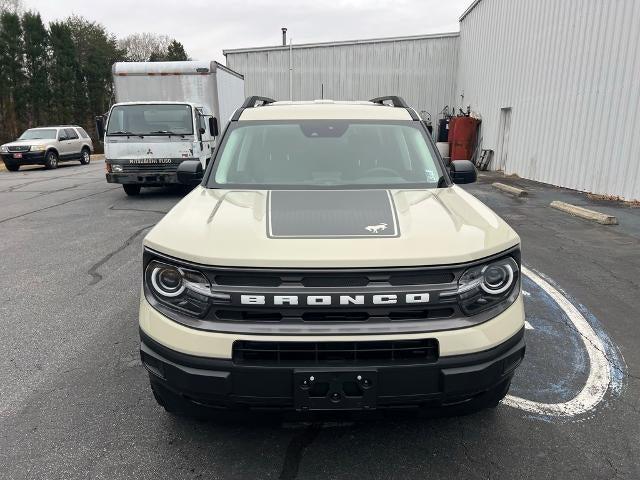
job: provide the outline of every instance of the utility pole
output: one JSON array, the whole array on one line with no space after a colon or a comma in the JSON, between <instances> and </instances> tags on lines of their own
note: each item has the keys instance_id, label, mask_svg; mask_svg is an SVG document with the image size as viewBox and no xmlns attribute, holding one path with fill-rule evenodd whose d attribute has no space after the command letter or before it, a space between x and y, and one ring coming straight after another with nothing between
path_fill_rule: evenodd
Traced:
<instances>
[{"instance_id":1,"label":"utility pole","mask_svg":"<svg viewBox=\"0 0 640 480\"><path fill-rule=\"evenodd\" d=\"M293 101L293 94L292 75L293 71L292 58L292 38L290 38L289 41L289 93L290 101Z\"/></svg>"}]
</instances>

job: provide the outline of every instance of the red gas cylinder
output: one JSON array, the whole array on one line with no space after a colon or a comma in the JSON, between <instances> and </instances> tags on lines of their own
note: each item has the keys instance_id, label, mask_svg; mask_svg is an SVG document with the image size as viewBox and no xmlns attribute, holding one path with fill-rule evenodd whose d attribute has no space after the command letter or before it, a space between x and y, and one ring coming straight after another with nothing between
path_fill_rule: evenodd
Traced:
<instances>
[{"instance_id":1,"label":"red gas cylinder","mask_svg":"<svg viewBox=\"0 0 640 480\"><path fill-rule=\"evenodd\" d=\"M472 158L476 144L476 138L478 125L480 121L478 119L470 117L456 117L453 130L450 127L450 150L451 160L469 160Z\"/></svg>"}]
</instances>

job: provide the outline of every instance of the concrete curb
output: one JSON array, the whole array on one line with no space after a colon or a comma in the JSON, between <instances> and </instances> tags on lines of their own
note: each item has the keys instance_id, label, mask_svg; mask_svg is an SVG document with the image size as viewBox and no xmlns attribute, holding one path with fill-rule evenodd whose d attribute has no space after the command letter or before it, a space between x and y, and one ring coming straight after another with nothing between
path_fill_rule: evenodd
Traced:
<instances>
[{"instance_id":1,"label":"concrete curb","mask_svg":"<svg viewBox=\"0 0 640 480\"><path fill-rule=\"evenodd\" d=\"M523 197L528 195L528 192L526 190L518 188L498 182L495 182L491 184L495 188L509 194L513 195L517 197Z\"/></svg>"},{"instance_id":2,"label":"concrete curb","mask_svg":"<svg viewBox=\"0 0 640 480\"><path fill-rule=\"evenodd\" d=\"M599 212L559 201L553 201L550 205L551 207L562 211L574 216L587 220L594 221L600 224L607 225L617 225L618 223L616 216L609 215Z\"/></svg>"}]
</instances>

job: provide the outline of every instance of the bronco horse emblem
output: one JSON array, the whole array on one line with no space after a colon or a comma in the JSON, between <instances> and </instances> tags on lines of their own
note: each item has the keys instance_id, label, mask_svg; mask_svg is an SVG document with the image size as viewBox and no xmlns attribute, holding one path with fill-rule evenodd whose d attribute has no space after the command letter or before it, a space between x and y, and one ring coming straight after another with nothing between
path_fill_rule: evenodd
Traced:
<instances>
[{"instance_id":1,"label":"bronco horse emblem","mask_svg":"<svg viewBox=\"0 0 640 480\"><path fill-rule=\"evenodd\" d=\"M376 225L372 225L365 227L366 230L371 233L376 234L382 231L386 230L386 229L388 225L385 223L381 223Z\"/></svg>"}]
</instances>

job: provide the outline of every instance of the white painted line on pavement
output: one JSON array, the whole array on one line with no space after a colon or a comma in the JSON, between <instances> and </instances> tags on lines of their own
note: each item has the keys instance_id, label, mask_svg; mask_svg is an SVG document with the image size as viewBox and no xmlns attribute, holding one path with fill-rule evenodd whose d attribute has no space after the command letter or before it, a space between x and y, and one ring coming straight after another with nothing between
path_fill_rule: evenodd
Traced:
<instances>
[{"instance_id":1,"label":"white painted line on pavement","mask_svg":"<svg viewBox=\"0 0 640 480\"><path fill-rule=\"evenodd\" d=\"M537 402L509 395L503 400L503 404L532 413L558 417L563 416L575 416L586 412L596 407L603 399L611 383L610 365L604 353L605 348L595 331L575 306L560 292L540 276L523 266L522 271L526 276L542 288L563 310L581 336L590 361L590 371L584 387L574 398L566 402L558 403L547 403Z\"/></svg>"}]
</instances>

